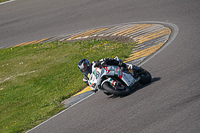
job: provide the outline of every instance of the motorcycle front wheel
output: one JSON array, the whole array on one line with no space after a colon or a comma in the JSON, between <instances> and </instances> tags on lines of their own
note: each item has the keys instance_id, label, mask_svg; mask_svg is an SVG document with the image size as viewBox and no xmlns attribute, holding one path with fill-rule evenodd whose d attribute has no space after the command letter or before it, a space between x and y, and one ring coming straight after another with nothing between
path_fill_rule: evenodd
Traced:
<instances>
[{"instance_id":1,"label":"motorcycle front wheel","mask_svg":"<svg viewBox=\"0 0 200 133\"><path fill-rule=\"evenodd\" d=\"M105 82L102 86L104 90L105 90L111 94L118 96L124 96L130 94L130 89L125 86L124 85L124 89L123 90L119 89L121 90L115 89L115 88L111 86L109 82Z\"/></svg>"}]
</instances>

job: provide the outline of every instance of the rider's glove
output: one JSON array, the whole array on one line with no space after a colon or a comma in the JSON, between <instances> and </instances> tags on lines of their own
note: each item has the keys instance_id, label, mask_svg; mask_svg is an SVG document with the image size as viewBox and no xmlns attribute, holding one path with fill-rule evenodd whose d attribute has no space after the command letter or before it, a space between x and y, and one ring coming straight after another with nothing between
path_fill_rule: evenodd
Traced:
<instances>
[{"instance_id":1,"label":"rider's glove","mask_svg":"<svg viewBox=\"0 0 200 133\"><path fill-rule=\"evenodd\" d=\"M96 62L95 66L93 67L97 67L101 68L107 64L108 60L109 59L104 58L104 59L99 60L101 61Z\"/></svg>"},{"instance_id":2,"label":"rider's glove","mask_svg":"<svg viewBox=\"0 0 200 133\"><path fill-rule=\"evenodd\" d=\"M106 65L108 61L108 59L106 58L102 59L104 60L100 60L102 65Z\"/></svg>"},{"instance_id":3,"label":"rider's glove","mask_svg":"<svg viewBox=\"0 0 200 133\"><path fill-rule=\"evenodd\" d=\"M95 67L99 67L100 69L101 65L101 62L97 61L99 62L95 62L97 63L93 66Z\"/></svg>"}]
</instances>

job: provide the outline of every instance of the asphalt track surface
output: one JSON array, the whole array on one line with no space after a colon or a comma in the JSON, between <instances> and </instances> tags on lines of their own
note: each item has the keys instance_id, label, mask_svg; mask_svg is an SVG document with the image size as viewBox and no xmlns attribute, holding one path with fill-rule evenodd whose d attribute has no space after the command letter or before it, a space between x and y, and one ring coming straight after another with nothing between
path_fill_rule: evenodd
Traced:
<instances>
[{"instance_id":1,"label":"asphalt track surface","mask_svg":"<svg viewBox=\"0 0 200 133\"><path fill-rule=\"evenodd\" d=\"M148 21L152 21L169 22L175 24L179 27L179 32L173 42L159 53L141 66L151 72L154 81L149 85L141 87L129 96L113 98L107 96L100 92L88 98L57 116L29 132L52 133L73 133L78 132L82 133L95 132L112 132L119 133L123 132L150 133L196 133L200 131L200 74L200 59L199 61L200 53L200 36L200 1L196 0L129 0L72 0L18 0L0 6L0 48L7 47L26 42L86 29L129 22Z\"/></svg>"}]
</instances>

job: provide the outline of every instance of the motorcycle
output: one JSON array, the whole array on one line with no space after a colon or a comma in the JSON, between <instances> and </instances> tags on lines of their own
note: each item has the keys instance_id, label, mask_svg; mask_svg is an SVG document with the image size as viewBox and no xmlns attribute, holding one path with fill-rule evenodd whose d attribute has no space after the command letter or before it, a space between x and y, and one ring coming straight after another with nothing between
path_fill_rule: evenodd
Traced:
<instances>
[{"instance_id":1,"label":"motorcycle","mask_svg":"<svg viewBox=\"0 0 200 133\"><path fill-rule=\"evenodd\" d=\"M89 76L89 78L88 82L91 89L92 90L101 90L107 95L124 96L130 94L132 90L138 86L139 84L143 84L144 85L150 83L152 79L151 74L146 70L139 66L137 71L130 71L122 67L116 66L104 66L101 68L97 67L96 68L94 64L92 67L92 72Z\"/></svg>"}]
</instances>

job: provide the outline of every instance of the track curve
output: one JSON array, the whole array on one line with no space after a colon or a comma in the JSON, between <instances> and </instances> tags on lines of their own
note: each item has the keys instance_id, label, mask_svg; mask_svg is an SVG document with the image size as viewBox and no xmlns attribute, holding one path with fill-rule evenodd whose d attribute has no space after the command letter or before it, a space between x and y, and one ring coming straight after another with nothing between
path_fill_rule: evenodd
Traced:
<instances>
[{"instance_id":1,"label":"track curve","mask_svg":"<svg viewBox=\"0 0 200 133\"><path fill-rule=\"evenodd\" d=\"M171 44L144 64L141 66L150 71L154 79L152 84L142 87L134 93L126 97L120 98L109 98L101 93L92 96L40 126L29 132L56 132L60 133L69 132L88 132L129 132L174 133L180 132L195 133L200 131L200 110L200 95L199 84L200 72L199 68L200 62L199 60L200 54L199 36L200 32L199 26L200 14L200 1L190 0L192 1L182 0L153 0L150 2L147 0L126 0L122 1L118 0L109 0L105 1L91 0L82 1L80 0L68 0L70 1L59 0L55 1L51 0L45 0L41 2L40 0L31 0L28 1L20 0L0 6L0 13L0 33L1 37L0 42L0 47L6 47L21 43L63 34L91 28L130 22L147 21L157 21L174 23L180 28L177 36Z\"/></svg>"}]
</instances>

